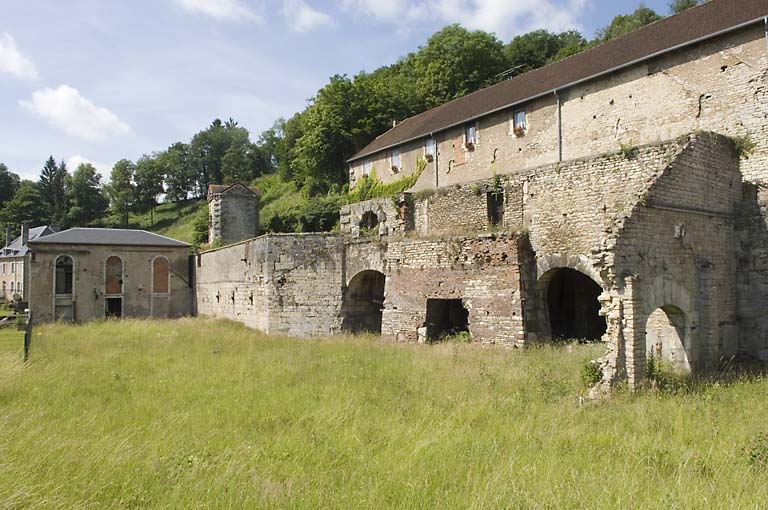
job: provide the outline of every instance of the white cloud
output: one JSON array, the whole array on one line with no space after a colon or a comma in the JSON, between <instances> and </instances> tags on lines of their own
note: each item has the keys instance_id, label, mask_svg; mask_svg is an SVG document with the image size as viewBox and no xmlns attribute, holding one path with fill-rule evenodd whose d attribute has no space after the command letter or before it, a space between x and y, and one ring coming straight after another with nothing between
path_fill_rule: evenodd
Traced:
<instances>
[{"instance_id":1,"label":"white cloud","mask_svg":"<svg viewBox=\"0 0 768 510\"><path fill-rule=\"evenodd\" d=\"M311 31L319 27L333 24L333 20L330 16L311 7L302 0L284 0L283 7L283 13L287 21L289 26L293 31L302 33Z\"/></svg>"},{"instance_id":2,"label":"white cloud","mask_svg":"<svg viewBox=\"0 0 768 510\"><path fill-rule=\"evenodd\" d=\"M416 1L396 0L385 2L378 0L342 0L342 6L346 9L387 22L396 24L401 28L405 25L414 25L429 20L437 20L446 24L457 22L469 28L492 32L504 40L508 40L517 35L541 28L557 32L579 27L578 16L590 0L541 0L534 2L527 0L420 0Z\"/></svg>"},{"instance_id":3,"label":"white cloud","mask_svg":"<svg viewBox=\"0 0 768 510\"><path fill-rule=\"evenodd\" d=\"M176 0L177 4L186 10L192 12L205 15L219 20L232 21L240 21L245 20L256 21L260 21L260 16L253 10L243 4L242 0Z\"/></svg>"},{"instance_id":4,"label":"white cloud","mask_svg":"<svg viewBox=\"0 0 768 510\"><path fill-rule=\"evenodd\" d=\"M67 85L62 84L56 89L47 88L33 92L32 99L28 101L20 100L19 103L22 107L43 118L51 125L70 135L88 140L103 140L112 135L119 135L132 133L130 127L119 119L115 114L105 108L96 106L89 100L85 98L75 89Z\"/></svg>"},{"instance_id":5,"label":"white cloud","mask_svg":"<svg viewBox=\"0 0 768 510\"><path fill-rule=\"evenodd\" d=\"M108 178L111 173L112 167L111 165L94 161L86 158L79 154L76 154L66 159L66 164L67 168L70 173L74 172L81 163L91 163L101 175Z\"/></svg>"},{"instance_id":6,"label":"white cloud","mask_svg":"<svg viewBox=\"0 0 768 510\"><path fill-rule=\"evenodd\" d=\"M19 78L26 79L37 79L38 73L33 62L20 53L17 48L13 37L7 33L0 34L0 71L9 73Z\"/></svg>"}]
</instances>

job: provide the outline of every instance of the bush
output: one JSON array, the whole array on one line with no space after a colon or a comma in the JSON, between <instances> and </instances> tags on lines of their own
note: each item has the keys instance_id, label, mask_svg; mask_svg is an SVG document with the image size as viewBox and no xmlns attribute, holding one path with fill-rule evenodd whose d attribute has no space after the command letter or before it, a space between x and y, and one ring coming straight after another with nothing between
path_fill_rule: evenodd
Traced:
<instances>
[{"instance_id":1,"label":"bush","mask_svg":"<svg viewBox=\"0 0 768 510\"><path fill-rule=\"evenodd\" d=\"M768 467L768 433L762 432L756 435L751 441L746 450L749 464L754 467L764 468Z\"/></svg>"},{"instance_id":2,"label":"bush","mask_svg":"<svg viewBox=\"0 0 768 510\"><path fill-rule=\"evenodd\" d=\"M580 371L580 375L582 383L585 387L590 388L602 381L603 377L602 368L597 360L588 359L583 362Z\"/></svg>"}]
</instances>

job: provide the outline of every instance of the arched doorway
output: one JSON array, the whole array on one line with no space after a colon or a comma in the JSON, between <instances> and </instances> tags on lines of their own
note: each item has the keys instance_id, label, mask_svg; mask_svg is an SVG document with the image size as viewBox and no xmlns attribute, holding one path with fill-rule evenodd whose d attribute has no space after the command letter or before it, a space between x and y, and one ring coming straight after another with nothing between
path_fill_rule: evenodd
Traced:
<instances>
[{"instance_id":1,"label":"arched doorway","mask_svg":"<svg viewBox=\"0 0 768 510\"><path fill-rule=\"evenodd\" d=\"M686 318L683 311L673 305L666 305L656 309L650 314L646 323L646 354L650 357L669 364L674 371L681 373L691 373L691 368L686 336Z\"/></svg>"},{"instance_id":2,"label":"arched doorway","mask_svg":"<svg viewBox=\"0 0 768 510\"><path fill-rule=\"evenodd\" d=\"M367 332L381 334L382 310L384 299L384 290L386 277L383 273L373 270L364 270L353 277L350 281L345 297L343 308L343 330L352 333L360 333Z\"/></svg>"},{"instance_id":3,"label":"arched doorway","mask_svg":"<svg viewBox=\"0 0 768 510\"><path fill-rule=\"evenodd\" d=\"M545 286L545 298L551 334L551 339L571 339L600 340L606 329L606 319L598 314L601 306L598 297L603 290L593 279L578 271L568 268L560 268L550 271L542 281Z\"/></svg>"}]
</instances>

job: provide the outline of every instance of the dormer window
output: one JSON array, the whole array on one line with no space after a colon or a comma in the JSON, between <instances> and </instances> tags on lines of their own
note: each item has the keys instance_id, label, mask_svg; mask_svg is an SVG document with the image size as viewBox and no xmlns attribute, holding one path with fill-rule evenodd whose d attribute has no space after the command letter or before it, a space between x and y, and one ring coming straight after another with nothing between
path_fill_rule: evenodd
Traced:
<instances>
[{"instance_id":1,"label":"dormer window","mask_svg":"<svg viewBox=\"0 0 768 510\"><path fill-rule=\"evenodd\" d=\"M464 134L464 145L466 149L471 150L473 149L477 142L477 129L475 124L465 126Z\"/></svg>"},{"instance_id":2,"label":"dormer window","mask_svg":"<svg viewBox=\"0 0 768 510\"><path fill-rule=\"evenodd\" d=\"M390 158L391 168L392 172L400 172L400 154L399 149L392 149L390 154Z\"/></svg>"}]
</instances>

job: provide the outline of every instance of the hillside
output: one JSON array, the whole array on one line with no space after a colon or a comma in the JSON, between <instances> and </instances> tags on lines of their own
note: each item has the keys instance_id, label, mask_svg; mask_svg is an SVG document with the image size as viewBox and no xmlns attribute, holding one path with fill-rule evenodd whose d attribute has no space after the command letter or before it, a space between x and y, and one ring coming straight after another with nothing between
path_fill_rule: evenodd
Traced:
<instances>
[{"instance_id":1,"label":"hillside","mask_svg":"<svg viewBox=\"0 0 768 510\"><path fill-rule=\"evenodd\" d=\"M204 222L207 226L207 204L205 199L191 199L182 202L164 203L157 206L152 215L148 213L140 215L131 214L127 228L142 229L195 245L195 222L199 215L205 215ZM104 224L109 224L109 219L106 217L97 223ZM109 225L118 228L123 228L115 225Z\"/></svg>"}]
</instances>

